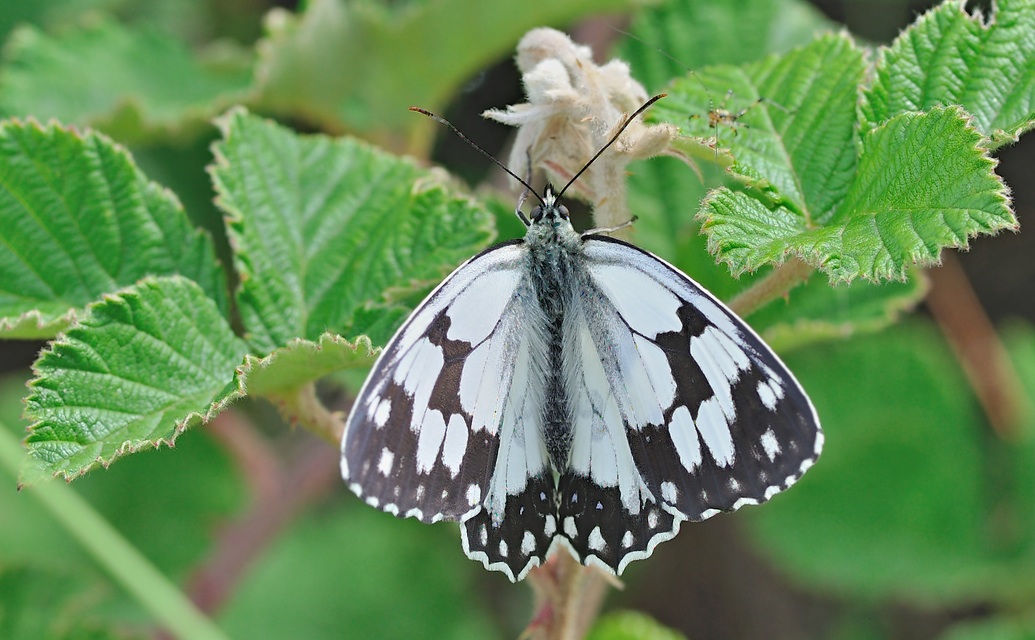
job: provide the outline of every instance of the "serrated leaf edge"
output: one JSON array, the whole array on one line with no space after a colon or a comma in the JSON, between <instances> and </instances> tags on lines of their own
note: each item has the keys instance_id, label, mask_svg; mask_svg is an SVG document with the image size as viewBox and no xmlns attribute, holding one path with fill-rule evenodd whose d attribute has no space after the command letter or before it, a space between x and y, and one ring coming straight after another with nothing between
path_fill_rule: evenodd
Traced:
<instances>
[{"instance_id":1,"label":"serrated leaf edge","mask_svg":"<svg viewBox=\"0 0 1035 640\"><path fill-rule=\"evenodd\" d=\"M221 397L212 403L203 412L192 411L175 423L171 436L158 438L153 440L125 441L114 450L109 457L98 456L89 464L83 465L74 471L60 470L49 473L52 478L62 477L65 481L70 483L98 467L106 469L114 462L123 456L145 450L158 448L164 445L173 448L179 435L195 425L207 423L232 403L247 396L235 369L234 377L227 386L234 388L228 392L224 390ZM63 331L41 352L32 366L32 379L25 385L31 390L25 401L32 397L35 381L42 376L36 365L46 352L53 352L55 346L70 346L65 334L71 330L82 326L81 319L89 316L92 308L113 302L123 302L127 291L144 283L157 282L158 277L148 276L115 292L103 294L101 298L87 305L82 315ZM48 473L39 469L40 462L30 453L19 482L21 486L30 486ZM161 278L193 281L179 274ZM26 429L30 433L41 422L33 420ZM23 411L23 418L30 421L27 411ZM29 449L27 441L22 442ZM29 473L31 467L38 467Z\"/></svg>"},{"instance_id":2,"label":"serrated leaf edge","mask_svg":"<svg viewBox=\"0 0 1035 640\"><path fill-rule=\"evenodd\" d=\"M278 348L264 356L258 356L251 354L246 355L243 363L236 368L236 373L242 391L247 395L247 384L253 371L271 366L284 353L302 348L310 347L316 351L322 350L332 343L342 345L358 354L361 348L365 350L364 356L374 358L381 353L383 347L374 347L369 337L365 335L358 336L353 342L340 335L326 331L315 341L299 338L291 340L284 346Z\"/></svg>"}]
</instances>

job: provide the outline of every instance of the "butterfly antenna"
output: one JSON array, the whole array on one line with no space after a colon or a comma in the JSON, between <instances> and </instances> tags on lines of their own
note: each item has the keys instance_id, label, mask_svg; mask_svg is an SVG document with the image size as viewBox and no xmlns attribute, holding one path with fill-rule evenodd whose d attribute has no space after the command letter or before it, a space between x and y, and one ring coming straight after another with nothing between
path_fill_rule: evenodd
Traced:
<instances>
[{"instance_id":1,"label":"butterfly antenna","mask_svg":"<svg viewBox=\"0 0 1035 640\"><path fill-rule=\"evenodd\" d=\"M486 157L525 187L526 190L534 195L542 205L546 206L545 201L528 182L517 175L491 154L469 138L450 122L444 118L424 109L419 107L412 106L408 109L426 116L446 126L461 139Z\"/></svg>"},{"instance_id":2,"label":"butterfly antenna","mask_svg":"<svg viewBox=\"0 0 1035 640\"><path fill-rule=\"evenodd\" d=\"M565 192L597 159L602 154L616 141L621 134L632 122L637 117L657 101L663 98L667 95L662 93L651 98L628 117L610 140L599 150L593 155L590 159L568 182L557 194L558 200Z\"/></svg>"}]
</instances>

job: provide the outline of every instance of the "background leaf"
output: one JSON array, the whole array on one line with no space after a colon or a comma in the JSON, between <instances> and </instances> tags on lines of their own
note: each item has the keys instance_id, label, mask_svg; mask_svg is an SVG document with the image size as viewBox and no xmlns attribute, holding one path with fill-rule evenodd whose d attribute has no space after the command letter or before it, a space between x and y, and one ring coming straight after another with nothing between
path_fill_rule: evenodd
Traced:
<instances>
[{"instance_id":1,"label":"background leaf","mask_svg":"<svg viewBox=\"0 0 1035 640\"><path fill-rule=\"evenodd\" d=\"M1035 592L1025 576L1035 567L1035 543L1030 495L1035 491L1035 475L1028 471L1035 448L1035 423L1030 419L1016 443L996 442L981 417L977 403L946 345L928 324L913 322L881 333L792 353L786 360L810 394L823 421L828 440L821 461L793 491L745 518L762 547L768 550L783 569L817 590L854 598L898 598L929 603L962 603L976 598L1010 601L1031 597ZM1013 339L1010 352L1035 354L1035 339L1027 330L1022 351ZM1025 382L1029 391L1035 390L1035 378Z\"/></svg>"},{"instance_id":2,"label":"background leaf","mask_svg":"<svg viewBox=\"0 0 1035 640\"><path fill-rule=\"evenodd\" d=\"M227 305L225 280L208 236L193 227L173 194L150 182L135 166L127 153L102 135L89 132L81 134L55 125L9 122L0 123L0 334L12 337L50 337L66 326L87 303L149 275L181 274L197 283L225 311Z\"/></svg>"},{"instance_id":3,"label":"background leaf","mask_svg":"<svg viewBox=\"0 0 1035 640\"><path fill-rule=\"evenodd\" d=\"M354 344L335 334L324 334L315 342L300 340L291 341L287 346L276 350L264 358L248 356L239 371L242 385L250 395L268 396L272 394L281 395L292 392L325 376L347 369L370 367L376 355L369 339L360 338Z\"/></svg>"},{"instance_id":4,"label":"background leaf","mask_svg":"<svg viewBox=\"0 0 1035 640\"><path fill-rule=\"evenodd\" d=\"M330 131L362 133L367 139L389 144L412 139L415 131L423 131L425 146L430 140L431 125L406 112L409 104L440 111L448 99L488 62L509 55L521 35L535 26L563 23L591 11L619 10L630 6L629 0L574 0L518 5L509 3L488 4L474 0L450 0L441 2L382 5L331 0L312 0L301 17L274 11L266 22L270 34L259 46L260 104L263 108L304 117Z\"/></svg>"},{"instance_id":5,"label":"background leaf","mask_svg":"<svg viewBox=\"0 0 1035 640\"><path fill-rule=\"evenodd\" d=\"M246 97L252 78L250 56L222 47L218 60L213 56L206 62L192 54L180 41L149 27L133 30L108 20L93 20L93 24L52 37L29 25L16 31L6 44L0 80L0 113L7 116L32 117L44 121L54 117L64 123L95 126L122 140L145 140L159 136L184 135L185 131L195 132L207 126L210 118L231 104Z\"/></svg>"},{"instance_id":6,"label":"background leaf","mask_svg":"<svg viewBox=\"0 0 1035 640\"><path fill-rule=\"evenodd\" d=\"M621 611L612 613L600 619L587 636L587 640L685 640L685 636L665 627L645 614L629 611Z\"/></svg>"},{"instance_id":7,"label":"background leaf","mask_svg":"<svg viewBox=\"0 0 1035 640\"><path fill-rule=\"evenodd\" d=\"M815 275L801 286L793 290L787 300L778 299L750 315L750 323L769 345L780 353L818 341L846 338L860 332L874 332L889 327L922 301L928 290L926 277L916 268L905 281L879 284L857 281L847 285L831 287L825 279Z\"/></svg>"},{"instance_id":8,"label":"background leaf","mask_svg":"<svg viewBox=\"0 0 1035 640\"><path fill-rule=\"evenodd\" d=\"M863 78L864 66L863 54L845 34L824 36L783 56L776 56L742 67L721 66L704 69L695 75L678 78L670 87L670 97L657 105L652 117L678 125L686 134L703 137L721 136L720 144L729 146L737 161L731 171L766 183L763 188L774 190L781 202L812 222L824 222L844 195L856 169L856 104L858 87ZM710 125L708 112L717 107L736 113L745 112L732 124Z\"/></svg>"},{"instance_id":9,"label":"background leaf","mask_svg":"<svg viewBox=\"0 0 1035 640\"><path fill-rule=\"evenodd\" d=\"M342 637L418 638L431 634L434 638L487 640L501 635L483 614L474 580L482 568L462 555L456 525L444 524L429 527L411 519L399 519L356 503L346 510L310 515L299 520L291 534L273 547L251 573L249 578L220 617L220 624L234 637L259 640L292 637Z\"/></svg>"},{"instance_id":10,"label":"background leaf","mask_svg":"<svg viewBox=\"0 0 1035 640\"><path fill-rule=\"evenodd\" d=\"M1035 3L1031 0L998 0L987 22L978 13L968 14L963 3L946 2L928 12L903 32L890 47L882 49L876 68L876 82L863 96L862 115L869 127L874 127L892 117L908 111L928 110L937 106L960 104L975 117L975 127L992 140L992 148L1017 139L1019 135L1035 126Z\"/></svg>"},{"instance_id":11,"label":"background leaf","mask_svg":"<svg viewBox=\"0 0 1035 640\"><path fill-rule=\"evenodd\" d=\"M628 30L636 38L623 38L613 53L630 64L635 78L646 85L650 93L661 91L674 78L686 76L689 69L696 70L718 64L737 65L753 62L772 53L782 53L811 40L821 32L836 30L839 26L828 20L811 4L797 0L732 0L721 3L698 2L694 0L669 0L635 13ZM712 98L713 105L721 100L728 87L722 87ZM742 37L744 33L752 34L751 38Z\"/></svg>"},{"instance_id":12,"label":"background leaf","mask_svg":"<svg viewBox=\"0 0 1035 640\"><path fill-rule=\"evenodd\" d=\"M234 336L215 304L191 281L177 276L147 280L88 307L87 316L41 354L35 365L36 378L31 383L32 392L26 402L26 414L33 423L26 442L32 455L44 463L49 471L72 479L99 463L106 465L120 455L165 443L171 444L179 433L198 420L207 420L238 393L234 384L234 370L246 352L245 344Z\"/></svg>"},{"instance_id":13,"label":"background leaf","mask_svg":"<svg viewBox=\"0 0 1035 640\"><path fill-rule=\"evenodd\" d=\"M1005 187L992 170L995 163L983 152L981 136L958 108L938 109L925 114L909 113L890 120L863 136L857 174L837 208L821 221L783 206L770 207L746 194L723 189L713 192L702 206L703 230L709 234L709 247L735 271L751 270L793 254L827 273L832 282L849 281L858 276L873 280L903 278L911 264L935 264L944 247L965 248L971 235L1015 228L1017 223L1008 205Z\"/></svg>"},{"instance_id":14,"label":"background leaf","mask_svg":"<svg viewBox=\"0 0 1035 640\"><path fill-rule=\"evenodd\" d=\"M220 121L224 139L216 147L218 162L212 169L221 207L228 212L228 228L242 282L237 297L249 341L256 350L266 353L296 338L315 340L326 331L357 336L378 320L362 310L369 304L384 304L441 279L455 265L478 252L492 237L491 214L473 200L452 194L442 185L441 175L418 169L414 164L351 139L334 140L318 136L305 137L236 109Z\"/></svg>"}]
</instances>

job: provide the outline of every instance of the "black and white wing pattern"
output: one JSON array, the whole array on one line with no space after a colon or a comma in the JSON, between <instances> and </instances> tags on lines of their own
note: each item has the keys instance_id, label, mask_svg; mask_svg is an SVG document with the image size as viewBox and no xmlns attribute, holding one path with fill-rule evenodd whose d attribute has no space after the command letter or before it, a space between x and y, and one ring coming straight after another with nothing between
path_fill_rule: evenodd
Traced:
<instances>
[{"instance_id":1,"label":"black and white wing pattern","mask_svg":"<svg viewBox=\"0 0 1035 640\"><path fill-rule=\"evenodd\" d=\"M529 477L546 473L545 453L537 447L542 384L529 376L543 367L530 361L541 356L542 328L529 313L523 242L518 241L482 252L454 271L417 309L386 346L360 392L346 425L342 443L341 472L352 490L370 505L394 514L431 522L468 518L492 504L502 514L508 496ZM517 417L504 425L504 414ZM496 460L502 451L502 467Z\"/></svg>"},{"instance_id":2,"label":"black and white wing pattern","mask_svg":"<svg viewBox=\"0 0 1035 640\"><path fill-rule=\"evenodd\" d=\"M574 390L571 459L558 484L560 526L579 559L620 573L630 561L647 557L657 544L674 536L683 520L697 521L750 504L762 503L791 485L813 464L822 449L823 439L814 407L788 369L743 321L677 269L637 247L603 236L585 236L583 250L588 281L564 320L566 384Z\"/></svg>"},{"instance_id":3,"label":"black and white wing pattern","mask_svg":"<svg viewBox=\"0 0 1035 640\"><path fill-rule=\"evenodd\" d=\"M398 516L459 521L465 554L517 581L561 547L583 562L620 574L631 561L649 556L657 544L677 534L680 524L765 501L792 484L815 462L823 443L816 412L793 375L749 327L701 287L667 263L631 245L602 236L577 234L549 188L532 214L526 239L491 248L456 269L418 308L387 345L356 400L343 434L341 470L351 489L370 504Z\"/></svg>"}]
</instances>

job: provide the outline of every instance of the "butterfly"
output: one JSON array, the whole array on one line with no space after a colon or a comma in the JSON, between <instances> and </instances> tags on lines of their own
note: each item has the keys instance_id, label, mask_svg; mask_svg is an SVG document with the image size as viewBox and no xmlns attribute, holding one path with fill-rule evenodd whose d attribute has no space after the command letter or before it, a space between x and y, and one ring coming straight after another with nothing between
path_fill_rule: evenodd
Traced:
<instances>
[{"instance_id":1,"label":"butterfly","mask_svg":"<svg viewBox=\"0 0 1035 640\"><path fill-rule=\"evenodd\" d=\"M746 323L676 267L646 251L598 232L576 233L560 197L581 171L558 192L548 185L541 195L512 173L539 201L529 216L516 210L528 229L524 238L492 246L461 265L421 302L384 348L351 408L342 439L341 469L348 486L369 504L392 514L428 522L459 521L464 553L516 581L562 548L583 562L619 575L632 561L648 557L658 544L676 535L682 522L703 520L717 513L763 502L792 485L816 461L824 441L815 409L793 374ZM628 118L613 139L659 95Z\"/></svg>"}]
</instances>

